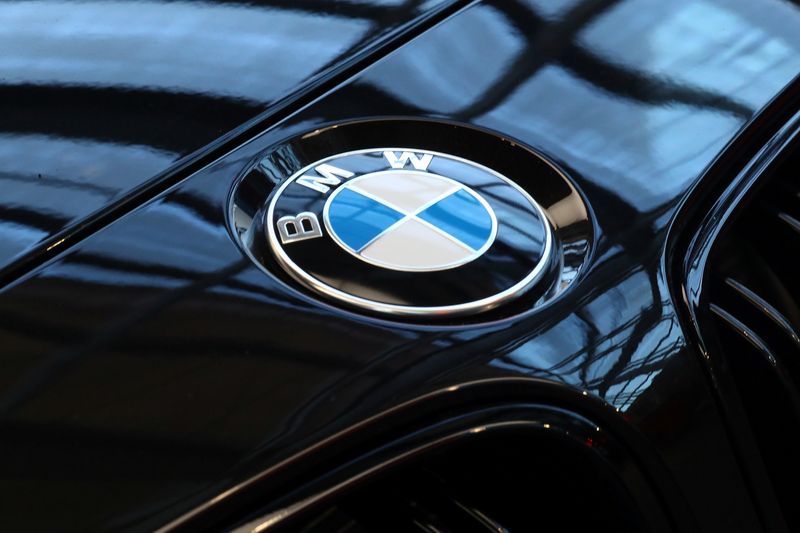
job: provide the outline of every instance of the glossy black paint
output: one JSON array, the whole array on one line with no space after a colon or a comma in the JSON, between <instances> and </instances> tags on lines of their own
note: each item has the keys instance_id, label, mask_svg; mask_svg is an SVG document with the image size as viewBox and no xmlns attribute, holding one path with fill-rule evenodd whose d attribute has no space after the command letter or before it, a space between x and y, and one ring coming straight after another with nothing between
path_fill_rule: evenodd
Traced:
<instances>
[{"instance_id":1,"label":"glossy black paint","mask_svg":"<svg viewBox=\"0 0 800 533\"><path fill-rule=\"evenodd\" d=\"M477 511L495 522L493 529L478 528L473 520L461 520L458 525L452 523L461 517L439 513L434 514L433 527L440 530L473 531L528 530L532 523L545 530L671 531L674 524L663 512L658 498L636 461L621 442L595 422L564 409L546 405L515 403L493 403L513 396L495 391L491 401L477 409L449 419L439 417L431 423L422 412L415 415L417 430L372 449L356 460L334 469L298 491L276 488L269 495L270 511L238 526L236 531L250 531L259 527L271 531L299 531L301 526L317 520L330 506L349 507L357 522L369 522L365 530L408 531L415 529L404 516L404 500L420 498L425 505L425 491L430 489L432 500L439 500L442 495L456 499L462 507L473 501ZM608 480L602 493L575 490L576 485L596 483L598 479ZM475 394L490 383L474 383L463 388ZM430 521L431 517L421 513L412 518L416 523ZM348 492L345 503L328 494ZM524 385L510 380L504 384L511 389ZM330 531L336 528L315 526L311 531ZM435 518L442 514L444 525L436 524ZM570 513L573 508L581 508L583 513ZM535 514L530 511L533 501L536 508ZM434 512L441 507L432 502ZM303 502L291 508L286 504Z\"/></svg>"},{"instance_id":2,"label":"glossy black paint","mask_svg":"<svg viewBox=\"0 0 800 533\"><path fill-rule=\"evenodd\" d=\"M0 5L0 23L5 30L0 38L0 146L0 273L22 258L59 241L60 236L99 211L118 202L149 181L191 161L198 150L238 128L339 71L348 64L389 44L398 34L448 4L443 0L413 0L388 3L367 0L354 2L265 0L244 2L209 1L197 2L98 0L77 3L59 0L4 2Z\"/></svg>"},{"instance_id":3,"label":"glossy black paint","mask_svg":"<svg viewBox=\"0 0 800 533\"><path fill-rule=\"evenodd\" d=\"M204 505L196 518L210 525L252 508L253 500L278 474L268 469L293 456L285 471L300 471L311 459L302 451L338 433L335 446L347 447L347 429L398 404L428 393L480 379L532 378L529 398L555 389L561 400L613 429L641 458L668 511L705 530L757 530L763 525L745 485L696 352L684 336L668 287L663 255L670 222L679 205L720 151L800 69L800 10L791 4L772 0L721 2L531 2L500 0L471 5L249 142L83 240L7 287L0 296L2 456L2 494L8 524L63 530L111 529L148 530ZM345 121L388 115L453 119L487 129L544 153L568 171L595 214L596 247L583 279L546 306L491 324L441 327L393 323L343 311L297 292L259 270L241 252L224 221L234 178L259 154L300 133ZM386 425L372 431L390 431L397 419L386 416ZM436 412L448 403L438 399L426 408Z\"/></svg>"}]
</instances>

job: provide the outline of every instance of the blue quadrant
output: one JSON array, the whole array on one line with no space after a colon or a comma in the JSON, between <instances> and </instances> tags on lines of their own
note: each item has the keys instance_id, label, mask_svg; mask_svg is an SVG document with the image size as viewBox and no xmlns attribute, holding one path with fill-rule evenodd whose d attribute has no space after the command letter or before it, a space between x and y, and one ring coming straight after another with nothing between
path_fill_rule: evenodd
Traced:
<instances>
[{"instance_id":1,"label":"blue quadrant","mask_svg":"<svg viewBox=\"0 0 800 533\"><path fill-rule=\"evenodd\" d=\"M486 209L473 195L462 189L438 202L425 210L417 216L422 219L445 231L474 250L480 249L491 236L492 228L492 219Z\"/></svg>"},{"instance_id":2,"label":"blue quadrant","mask_svg":"<svg viewBox=\"0 0 800 533\"><path fill-rule=\"evenodd\" d=\"M328 217L332 230L351 250L358 251L379 234L403 217L404 215L382 204L349 189L344 189L332 200L329 206Z\"/></svg>"}]
</instances>

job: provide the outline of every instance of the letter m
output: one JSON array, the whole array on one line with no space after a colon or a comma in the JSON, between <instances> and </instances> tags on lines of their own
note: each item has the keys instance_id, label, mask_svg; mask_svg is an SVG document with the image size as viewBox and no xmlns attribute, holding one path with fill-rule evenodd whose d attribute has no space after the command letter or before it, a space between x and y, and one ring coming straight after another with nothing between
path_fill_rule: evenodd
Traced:
<instances>
[{"instance_id":1,"label":"letter m","mask_svg":"<svg viewBox=\"0 0 800 533\"><path fill-rule=\"evenodd\" d=\"M423 154L420 156L414 153L406 151L402 152L398 158L397 153L390 151L385 151L384 156L392 167L396 169L401 169L405 167L409 161L416 170L426 171L432 159L432 154Z\"/></svg>"},{"instance_id":2,"label":"letter m","mask_svg":"<svg viewBox=\"0 0 800 533\"><path fill-rule=\"evenodd\" d=\"M323 194L327 193L330 189L329 185L334 186L342 182L340 178L348 178L353 177L354 173L326 164L321 164L313 169L321 176L303 175L295 181L299 184L319 192Z\"/></svg>"}]
</instances>

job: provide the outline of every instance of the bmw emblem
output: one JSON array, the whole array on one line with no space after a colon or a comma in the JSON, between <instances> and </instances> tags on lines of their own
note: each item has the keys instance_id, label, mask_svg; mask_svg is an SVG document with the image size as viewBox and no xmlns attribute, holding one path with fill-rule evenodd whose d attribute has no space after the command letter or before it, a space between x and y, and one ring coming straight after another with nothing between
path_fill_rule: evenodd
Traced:
<instances>
[{"instance_id":1,"label":"bmw emblem","mask_svg":"<svg viewBox=\"0 0 800 533\"><path fill-rule=\"evenodd\" d=\"M285 180L273 193L264 216L265 235L276 261L298 282L326 298L375 312L411 316L467 314L488 310L523 295L540 280L549 267L555 246L553 232L545 212L525 190L503 175L477 163L448 154L407 147L391 147L345 152L312 163Z\"/></svg>"}]
</instances>

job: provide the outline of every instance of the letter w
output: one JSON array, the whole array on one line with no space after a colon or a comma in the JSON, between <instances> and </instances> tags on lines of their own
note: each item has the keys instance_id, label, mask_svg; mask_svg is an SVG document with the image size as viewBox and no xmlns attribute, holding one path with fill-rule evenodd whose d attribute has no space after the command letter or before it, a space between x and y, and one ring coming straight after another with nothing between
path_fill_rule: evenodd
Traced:
<instances>
[{"instance_id":1,"label":"letter w","mask_svg":"<svg viewBox=\"0 0 800 533\"><path fill-rule=\"evenodd\" d=\"M409 161L416 170L426 171L432 159L432 154L422 154L421 158L418 155L411 152L405 151L398 157L395 152L389 151L385 151L384 156L392 167L396 169L401 169L405 167Z\"/></svg>"},{"instance_id":2,"label":"letter w","mask_svg":"<svg viewBox=\"0 0 800 533\"><path fill-rule=\"evenodd\" d=\"M299 184L317 191L323 194L327 193L330 189L329 185L337 185L342 182L340 178L348 178L353 177L354 173L326 164L321 164L313 169L323 177L308 175L303 175L295 181Z\"/></svg>"}]
</instances>

